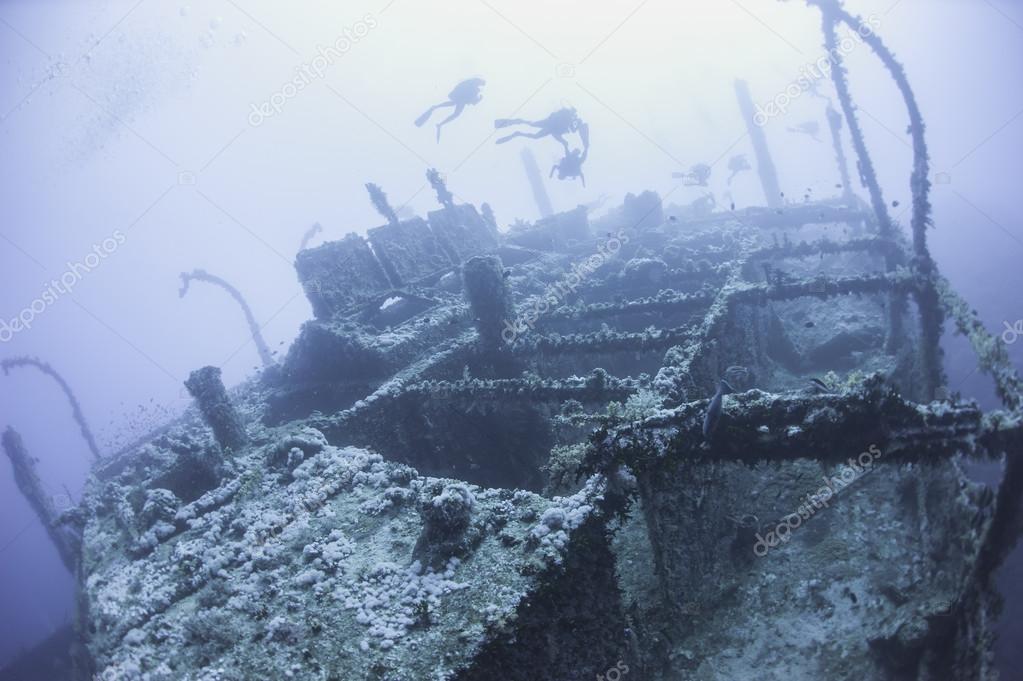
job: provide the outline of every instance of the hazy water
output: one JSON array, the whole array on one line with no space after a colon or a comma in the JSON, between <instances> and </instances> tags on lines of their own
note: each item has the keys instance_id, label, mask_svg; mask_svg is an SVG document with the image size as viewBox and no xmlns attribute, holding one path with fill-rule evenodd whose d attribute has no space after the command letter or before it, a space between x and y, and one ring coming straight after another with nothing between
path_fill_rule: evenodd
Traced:
<instances>
[{"instance_id":1,"label":"hazy water","mask_svg":"<svg viewBox=\"0 0 1023 681\"><path fill-rule=\"evenodd\" d=\"M249 375L258 359L236 307L220 290L197 286L180 300L177 274L199 267L224 277L246 293L272 349L284 350L311 313L294 276L292 259L306 229L318 220L325 227L314 243L380 224L362 189L367 180L382 184L394 203L422 213L436 206L422 179L426 166L440 167L459 200L493 205L500 224L538 217L518 160L518 145L492 145L492 120L503 117L539 118L562 105L574 105L591 126L592 151L586 165L587 187L563 181L549 184L556 210L608 195L613 205L626 193L652 189L676 203L696 199L700 191L679 186L670 174L732 153L751 153L734 99L733 78L747 79L758 102L770 100L822 54L818 14L800 2L581 2L309 2L298 8L265 0L77 2L0 2L0 319L10 320L98 247L104 256L19 332L0 346L0 358L36 354L59 370L76 391L104 451L109 452L179 411L186 403L180 381L197 365L220 364L229 385ZM849 9L879 18L879 32L905 64L925 116L934 169L948 177L933 190L935 229L929 234L937 263L995 332L1023 318L1019 297L1023 238L1016 201L1022 124L1023 8L1006 0L853 0ZM73 585L13 483L9 466L0 463L0 664L69 618ZM40 461L40 473L56 496L66 487L77 497L88 468L88 453L57 384L36 372L22 368L0 378L0 427L14 425ZM904 110L894 88L865 48L848 55L855 98L888 199L908 210L909 162ZM836 181L830 145L787 130L811 119L823 123L823 100L804 95L765 126L783 188L795 195L809 187L824 196ZM417 129L411 122L460 80L476 74L487 79L483 101L447 127L438 145L431 124ZM990 408L997 406L961 338L948 342L949 384ZM720 206L728 189L739 207L765 201L751 172L727 185L720 165L710 180ZM292 96L285 84L339 36L347 39L343 53ZM544 171L558 158L556 144L531 144ZM1020 622L1019 596L1011 593L1007 618ZM272 116L254 116L252 106L279 102ZM1009 349L1019 361L1020 342Z\"/></svg>"}]
</instances>

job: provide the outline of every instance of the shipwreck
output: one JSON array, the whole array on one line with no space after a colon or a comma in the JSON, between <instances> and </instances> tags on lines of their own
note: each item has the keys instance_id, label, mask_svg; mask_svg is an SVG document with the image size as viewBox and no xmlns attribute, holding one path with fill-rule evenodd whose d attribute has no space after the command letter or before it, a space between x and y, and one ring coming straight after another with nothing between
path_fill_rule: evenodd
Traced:
<instances>
[{"instance_id":1,"label":"shipwreck","mask_svg":"<svg viewBox=\"0 0 1023 681\"><path fill-rule=\"evenodd\" d=\"M387 223L298 253L295 269L314 311L281 363L268 358L258 376L229 391L214 366L196 369L186 383L196 406L143 442L97 460L82 503L61 513L46 501L25 442L11 429L2 441L19 480L80 586L73 656L76 679L228 681L286 679L410 681L783 678L994 679L992 650L998 601L992 577L1021 533L1023 387L1004 350L942 276L928 250L930 172L923 121L904 71L876 34L865 40L888 69L905 100L914 153L910 229L902 229L878 185L840 57L831 69L840 107L829 111L838 173L850 176L839 130L846 125L865 202L844 182L838 197L794 203L781 198L765 132L749 121L755 163L769 205L717 212L672 206L651 191L633 195L598 219L584 207L554 214L538 177L533 182L543 219L502 231L489 207L458 203L437 172L429 174L440 207L424 216L400 220L376 185L368 187ZM1005 407L989 414L947 390L939 344L946 323L967 336ZM966 457L1005 458L1004 479L996 491L968 481L961 466ZM826 46L834 53L837 28L861 23L831 0L819 0ZM741 108L750 111L748 88L736 84Z\"/></svg>"}]
</instances>

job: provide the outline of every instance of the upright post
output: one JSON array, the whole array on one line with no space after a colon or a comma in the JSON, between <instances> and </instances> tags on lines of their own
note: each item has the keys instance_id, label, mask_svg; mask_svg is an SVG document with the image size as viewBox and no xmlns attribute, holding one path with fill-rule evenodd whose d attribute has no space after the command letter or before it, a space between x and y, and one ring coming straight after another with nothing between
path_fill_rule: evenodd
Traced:
<instances>
[{"instance_id":1,"label":"upright post","mask_svg":"<svg viewBox=\"0 0 1023 681\"><path fill-rule=\"evenodd\" d=\"M545 218L550 216L554 213L552 205L544 184L544 181L534 155L531 150L527 148L522 148L521 156L532 191L535 200L541 217Z\"/></svg>"},{"instance_id":2,"label":"upright post","mask_svg":"<svg viewBox=\"0 0 1023 681\"><path fill-rule=\"evenodd\" d=\"M765 196L767 206L771 208L779 208L782 204L780 186L777 177L776 169L773 162L762 126L756 123L756 112L748 84L742 80L736 80L734 85L741 113L747 127L756 158L757 170Z\"/></svg>"}]
</instances>

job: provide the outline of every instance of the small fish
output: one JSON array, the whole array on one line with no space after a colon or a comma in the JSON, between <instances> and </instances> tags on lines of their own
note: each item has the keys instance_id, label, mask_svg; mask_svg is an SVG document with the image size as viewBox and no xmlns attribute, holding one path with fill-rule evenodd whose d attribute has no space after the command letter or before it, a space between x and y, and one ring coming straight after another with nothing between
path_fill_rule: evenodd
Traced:
<instances>
[{"instance_id":1,"label":"small fish","mask_svg":"<svg viewBox=\"0 0 1023 681\"><path fill-rule=\"evenodd\" d=\"M673 216L669 216L669 221L673 222L677 222L677 220L676 216L672 215Z\"/></svg>"},{"instance_id":2,"label":"small fish","mask_svg":"<svg viewBox=\"0 0 1023 681\"><path fill-rule=\"evenodd\" d=\"M900 204L901 203L897 200L893 200L892 205L892 206L897 208Z\"/></svg>"},{"instance_id":3,"label":"small fish","mask_svg":"<svg viewBox=\"0 0 1023 681\"><path fill-rule=\"evenodd\" d=\"M817 388L826 393L831 392L831 388L825 382L818 378L814 377L810 379L810 383Z\"/></svg>"},{"instance_id":4,"label":"small fish","mask_svg":"<svg viewBox=\"0 0 1023 681\"><path fill-rule=\"evenodd\" d=\"M804 325L804 327L808 329L810 328L814 328L815 326L815 322L811 321L807 321Z\"/></svg>"},{"instance_id":5,"label":"small fish","mask_svg":"<svg viewBox=\"0 0 1023 681\"><path fill-rule=\"evenodd\" d=\"M842 189L843 187L843 185L839 183L840 184L835 184L835 188L838 189Z\"/></svg>"},{"instance_id":6,"label":"small fish","mask_svg":"<svg viewBox=\"0 0 1023 681\"><path fill-rule=\"evenodd\" d=\"M730 205L730 210L734 212L735 208L735 204L733 201Z\"/></svg>"},{"instance_id":7,"label":"small fish","mask_svg":"<svg viewBox=\"0 0 1023 681\"><path fill-rule=\"evenodd\" d=\"M733 388L723 379L720 378L717 391L711 400L703 424L703 433L705 440L709 441L716 427L719 420L722 408L723 396L730 393L734 392Z\"/></svg>"}]
</instances>

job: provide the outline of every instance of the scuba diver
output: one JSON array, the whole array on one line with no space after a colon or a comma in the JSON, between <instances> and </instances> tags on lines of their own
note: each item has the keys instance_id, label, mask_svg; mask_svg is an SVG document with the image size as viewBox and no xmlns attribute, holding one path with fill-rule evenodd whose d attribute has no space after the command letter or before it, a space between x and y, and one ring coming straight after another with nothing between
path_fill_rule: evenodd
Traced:
<instances>
[{"instance_id":1,"label":"scuba diver","mask_svg":"<svg viewBox=\"0 0 1023 681\"><path fill-rule=\"evenodd\" d=\"M563 136L579 130L582 137L588 129L578 117L575 108L563 108L538 121L531 121L523 119L499 119L495 121L495 128L501 128L513 125L527 125L538 130L533 133L518 131L497 140L496 144L502 144L516 137L527 137L533 139L538 139L548 136L552 136L562 144L567 158L573 152ZM588 143L584 138L584 144Z\"/></svg>"},{"instance_id":2,"label":"scuba diver","mask_svg":"<svg viewBox=\"0 0 1023 681\"><path fill-rule=\"evenodd\" d=\"M734 177L740 173L752 169L750 164L745 154L740 154L730 158L728 165L728 168L731 172L727 179L727 184L730 185Z\"/></svg>"},{"instance_id":3,"label":"scuba diver","mask_svg":"<svg viewBox=\"0 0 1023 681\"><path fill-rule=\"evenodd\" d=\"M819 137L820 127L816 121L810 120L811 121L806 121L794 127L790 126L787 128L788 132L807 135L816 142L820 143L822 141Z\"/></svg>"},{"instance_id":4,"label":"scuba diver","mask_svg":"<svg viewBox=\"0 0 1023 681\"><path fill-rule=\"evenodd\" d=\"M559 162L552 167L549 177L553 177L557 171L559 180L580 178L584 187L586 186L585 177L582 171L582 163L585 161L588 150L581 151L577 149L572 151Z\"/></svg>"},{"instance_id":5,"label":"scuba diver","mask_svg":"<svg viewBox=\"0 0 1023 681\"><path fill-rule=\"evenodd\" d=\"M711 167L704 163L700 163L691 167L688 172L676 172L672 173L672 177L678 179L683 179L683 186L700 186L704 187L708 186L708 181L712 171Z\"/></svg>"},{"instance_id":6,"label":"scuba diver","mask_svg":"<svg viewBox=\"0 0 1023 681\"><path fill-rule=\"evenodd\" d=\"M584 145L582 150L576 149L567 152L560 162L552 167L549 177L553 177L556 171L559 180L580 178L584 187L586 186L585 177L582 171L582 165L588 157L589 145L589 125L580 121L578 131Z\"/></svg>"},{"instance_id":7,"label":"scuba diver","mask_svg":"<svg viewBox=\"0 0 1023 681\"><path fill-rule=\"evenodd\" d=\"M476 105L482 100L481 88L485 85L485 80L481 78L470 78L457 84L448 96L448 100L433 106L415 120L415 125L420 128L428 120L435 110L448 107L456 108L448 117L436 125L436 136L439 143L442 126L458 117L467 105Z\"/></svg>"}]
</instances>

